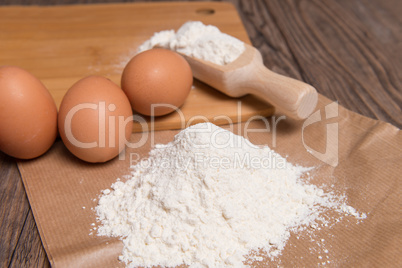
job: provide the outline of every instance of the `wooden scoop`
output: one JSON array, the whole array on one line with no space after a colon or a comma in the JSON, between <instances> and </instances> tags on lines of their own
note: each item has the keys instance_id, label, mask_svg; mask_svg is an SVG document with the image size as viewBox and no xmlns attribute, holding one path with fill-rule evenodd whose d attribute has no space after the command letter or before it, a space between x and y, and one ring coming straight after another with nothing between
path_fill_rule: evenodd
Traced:
<instances>
[{"instance_id":1,"label":"wooden scoop","mask_svg":"<svg viewBox=\"0 0 402 268\"><path fill-rule=\"evenodd\" d=\"M233 97L240 97L250 93L255 95L270 103L284 114L295 119L304 119L308 117L316 107L318 96L315 88L305 83L273 72L264 66L261 54L257 49L252 46L245 44L245 51L234 61L226 65L219 65L182 54L191 66L194 77L227 95Z\"/></svg>"}]
</instances>

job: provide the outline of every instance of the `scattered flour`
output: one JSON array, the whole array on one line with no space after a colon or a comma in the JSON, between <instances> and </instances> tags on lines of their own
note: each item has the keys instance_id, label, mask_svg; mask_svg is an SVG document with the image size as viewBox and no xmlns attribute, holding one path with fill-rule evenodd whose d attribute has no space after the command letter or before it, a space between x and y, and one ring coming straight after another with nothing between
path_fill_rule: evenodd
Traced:
<instances>
[{"instance_id":1,"label":"scattered flour","mask_svg":"<svg viewBox=\"0 0 402 268\"><path fill-rule=\"evenodd\" d=\"M171 267L183 264L193 267L247 267L249 252L262 250L267 256L272 258L279 255L284 248L291 232L305 226L317 228L317 220L323 220L320 213L331 208L343 213L348 212L361 216L354 209L342 204L340 199L307 182L303 177L309 169L292 164L268 147L257 147L242 137L209 123L201 123L188 128L177 134L171 143L157 145L149 152L149 158L143 160L135 165L130 179L124 182L119 180L108 189L104 190L95 209L100 225L97 231L98 235L118 237L122 239L124 247L120 260L125 262L128 267L150 267L159 265ZM262 257L254 256L254 260L261 261Z\"/></svg>"},{"instance_id":2,"label":"scattered flour","mask_svg":"<svg viewBox=\"0 0 402 268\"><path fill-rule=\"evenodd\" d=\"M241 55L245 49L244 43L241 41L231 36L221 32L216 26L210 25L205 25L199 21L189 21L181 26L177 33L173 30L167 30L155 33L152 37L141 45L138 50L139 52L150 49L156 46L167 48L187 55L192 57L201 59L221 65L227 64L233 61Z\"/></svg>"},{"instance_id":3,"label":"scattered flour","mask_svg":"<svg viewBox=\"0 0 402 268\"><path fill-rule=\"evenodd\" d=\"M358 219L363 219L367 218L367 215L364 213L360 213L356 211L356 209L348 205L344 204L343 203L340 207L340 210L344 213L348 215L351 215L357 218Z\"/></svg>"}]
</instances>

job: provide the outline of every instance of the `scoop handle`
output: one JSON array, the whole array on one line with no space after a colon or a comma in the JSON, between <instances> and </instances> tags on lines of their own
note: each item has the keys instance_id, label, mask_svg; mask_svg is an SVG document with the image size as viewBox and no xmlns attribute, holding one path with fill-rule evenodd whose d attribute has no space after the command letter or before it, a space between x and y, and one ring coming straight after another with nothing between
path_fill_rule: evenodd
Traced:
<instances>
[{"instance_id":1,"label":"scoop handle","mask_svg":"<svg viewBox=\"0 0 402 268\"><path fill-rule=\"evenodd\" d=\"M295 119L306 119L314 110L318 100L318 95L316 89L310 85L298 80L278 74L268 69L261 63L256 66L249 78L249 82L253 84L249 90L254 94L266 101L270 103L285 115Z\"/></svg>"}]
</instances>

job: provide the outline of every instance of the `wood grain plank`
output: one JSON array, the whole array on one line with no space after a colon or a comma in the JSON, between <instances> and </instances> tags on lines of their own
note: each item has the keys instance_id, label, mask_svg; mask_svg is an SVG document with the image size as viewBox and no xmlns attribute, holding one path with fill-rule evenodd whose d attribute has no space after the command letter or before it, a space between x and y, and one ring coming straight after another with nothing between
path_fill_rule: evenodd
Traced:
<instances>
[{"instance_id":1,"label":"wood grain plank","mask_svg":"<svg viewBox=\"0 0 402 268\"><path fill-rule=\"evenodd\" d=\"M301 71L288 47L285 38L279 30L274 20L273 16L267 8L266 3L255 1L242 1L238 3L238 8L242 10L241 15L247 31L254 46L257 47L263 56L264 64L270 69L275 72L298 79L302 79Z\"/></svg>"},{"instance_id":2,"label":"wood grain plank","mask_svg":"<svg viewBox=\"0 0 402 268\"><path fill-rule=\"evenodd\" d=\"M285 40L303 79L317 88L319 92L334 100L338 100L340 104L354 111L370 117L387 121L399 127L402 126L401 106L402 102L401 81L397 75L398 71L390 61L377 39L370 34L371 30L366 24L362 24L352 12L344 8L335 1L298 1L294 0L284 1L258 1L252 2L266 8L273 18L277 27ZM255 12L261 13L265 9L256 8ZM279 47L282 40L277 40Z\"/></svg>"},{"instance_id":3,"label":"wood grain plank","mask_svg":"<svg viewBox=\"0 0 402 268\"><path fill-rule=\"evenodd\" d=\"M156 31L167 29L175 29L190 20L200 20L207 24L215 24L223 31L249 43L247 34L237 16L236 10L230 5L225 4L219 5L212 3L197 3L182 5L175 3L159 3L155 5L145 5L137 3L137 5L84 5L53 7L5 7L0 9L0 60L3 64L19 66L29 71L41 80L49 91L58 107L68 89L81 78L90 75L100 75L108 78L119 85L123 68L126 63L135 53L136 48ZM273 107L260 99L247 96L234 99L223 94L217 95L215 89L199 87L200 83L194 83L186 102L175 112L165 116L151 119L140 114L135 114L141 121L135 120L133 131L149 131L151 126L154 130L179 129L192 123L208 120L218 125L230 122L246 121L257 115L268 116L274 113ZM197 9L210 8L215 10L214 14L198 14ZM224 115L226 120L214 120ZM143 129L142 121L146 122L147 128ZM242 106L239 110L238 102Z\"/></svg>"},{"instance_id":4,"label":"wood grain plank","mask_svg":"<svg viewBox=\"0 0 402 268\"><path fill-rule=\"evenodd\" d=\"M24 223L29 211L29 205L21 179L15 161L11 158L0 152L0 202L1 206L0 215L0 239L1 243L0 250L0 267L7 267L11 261L15 249L20 241L20 238Z\"/></svg>"},{"instance_id":5,"label":"wood grain plank","mask_svg":"<svg viewBox=\"0 0 402 268\"><path fill-rule=\"evenodd\" d=\"M50 267L50 264L48 260L44 249L43 248L34 218L31 209L30 209L24 224L19 240L24 242L17 243L16 247L13 253L12 258L10 262L9 267Z\"/></svg>"}]
</instances>

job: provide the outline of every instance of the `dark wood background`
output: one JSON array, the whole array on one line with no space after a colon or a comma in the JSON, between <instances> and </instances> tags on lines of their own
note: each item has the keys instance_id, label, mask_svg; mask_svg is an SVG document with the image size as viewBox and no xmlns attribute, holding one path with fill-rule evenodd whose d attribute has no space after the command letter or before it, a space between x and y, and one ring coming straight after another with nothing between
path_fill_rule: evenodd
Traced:
<instances>
[{"instance_id":1,"label":"dark wood background","mask_svg":"<svg viewBox=\"0 0 402 268\"><path fill-rule=\"evenodd\" d=\"M266 66L275 71L310 83L322 94L351 110L369 117L388 122L400 128L402 124L402 72L402 0L396 0L240 0L231 0L239 12L253 45L261 51ZM0 267L46 267L50 266L43 248L15 160L0 152ZM85 3L136 2L139 1L55 0L0 0L0 5L20 4L27 5L48 5Z\"/></svg>"}]
</instances>

